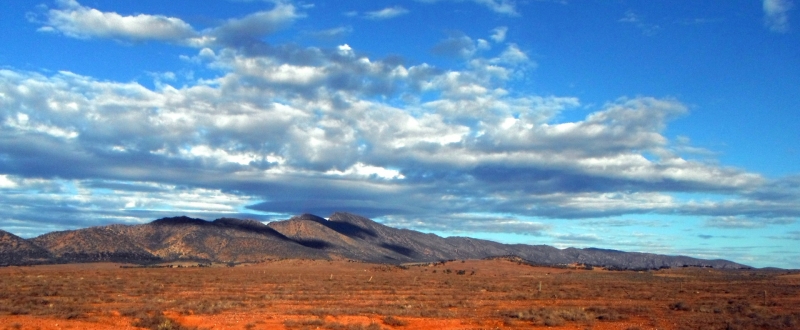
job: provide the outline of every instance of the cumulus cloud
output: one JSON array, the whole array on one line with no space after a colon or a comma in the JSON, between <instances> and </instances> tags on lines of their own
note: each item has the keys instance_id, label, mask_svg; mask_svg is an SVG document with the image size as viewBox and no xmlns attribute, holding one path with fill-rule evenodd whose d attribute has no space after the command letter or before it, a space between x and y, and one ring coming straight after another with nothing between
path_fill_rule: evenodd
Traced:
<instances>
[{"instance_id":1,"label":"cumulus cloud","mask_svg":"<svg viewBox=\"0 0 800 330\"><path fill-rule=\"evenodd\" d=\"M369 19L376 20L381 20L394 18L403 15L410 13L408 10L402 7L398 6L388 7L380 10L368 12L365 13L364 16Z\"/></svg>"},{"instance_id":2,"label":"cumulus cloud","mask_svg":"<svg viewBox=\"0 0 800 330\"><path fill-rule=\"evenodd\" d=\"M221 25L206 32L205 33L225 43L239 45L243 42L251 42L253 40L275 32L305 15L299 13L294 5L287 3L278 2L272 10L253 13L241 18L230 19Z\"/></svg>"},{"instance_id":3,"label":"cumulus cloud","mask_svg":"<svg viewBox=\"0 0 800 330\"><path fill-rule=\"evenodd\" d=\"M781 33L785 33L789 31L790 26L788 16L789 11L793 8L793 2L790 0L763 0L762 5L764 13L764 23L767 28L774 32Z\"/></svg>"},{"instance_id":4,"label":"cumulus cloud","mask_svg":"<svg viewBox=\"0 0 800 330\"><path fill-rule=\"evenodd\" d=\"M126 16L113 12L104 12L82 5L75 0L59 0L59 9L51 9L47 11L43 25L39 30L45 32L58 32L70 37L82 39L97 38L105 38L126 41L141 41L154 40L198 47L202 47L220 43L237 44L264 36L282 28L304 15L298 12L293 4L277 2L272 10L253 13L241 18L230 19L218 26L202 31L197 31L190 25L179 18L144 14Z\"/></svg>"},{"instance_id":5,"label":"cumulus cloud","mask_svg":"<svg viewBox=\"0 0 800 330\"><path fill-rule=\"evenodd\" d=\"M492 60L492 63L499 63L508 64L512 66L523 64L530 64L532 63L526 53L519 49L518 45L511 43L498 57Z\"/></svg>"},{"instance_id":6,"label":"cumulus cloud","mask_svg":"<svg viewBox=\"0 0 800 330\"><path fill-rule=\"evenodd\" d=\"M60 8L47 11L45 25L39 30L44 31L57 31L71 37L84 39L93 38L105 38L131 40L137 41L152 40L180 42L200 35L189 24L178 18L155 15L140 14L133 16L124 16L114 12L102 12L96 9L83 6L74 0L59 0Z\"/></svg>"}]
</instances>

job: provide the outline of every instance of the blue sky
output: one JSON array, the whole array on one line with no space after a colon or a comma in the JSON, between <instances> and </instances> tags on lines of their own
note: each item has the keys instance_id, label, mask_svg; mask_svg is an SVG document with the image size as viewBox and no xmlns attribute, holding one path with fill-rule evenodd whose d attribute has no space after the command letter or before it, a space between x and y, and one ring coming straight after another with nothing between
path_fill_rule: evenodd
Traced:
<instances>
[{"instance_id":1,"label":"blue sky","mask_svg":"<svg viewBox=\"0 0 800 330\"><path fill-rule=\"evenodd\" d=\"M797 4L790 0L738 1L568 1L458 0L382 1L273 1L137 2L60 0L56 1L13 1L0 14L0 195L0 228L27 238L47 232L114 223L143 223L160 217L184 214L208 219L230 216L270 221L305 212L326 216L334 211L347 211L371 217L386 224L440 234L480 237L504 242L602 248L727 259L758 267L800 268L800 124L800 45Z\"/></svg>"}]
</instances>

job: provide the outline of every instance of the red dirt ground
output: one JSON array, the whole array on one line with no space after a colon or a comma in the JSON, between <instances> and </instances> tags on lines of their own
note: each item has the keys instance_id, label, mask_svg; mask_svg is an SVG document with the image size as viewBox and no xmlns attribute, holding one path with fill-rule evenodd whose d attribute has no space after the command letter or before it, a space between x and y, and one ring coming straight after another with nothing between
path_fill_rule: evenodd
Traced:
<instances>
[{"instance_id":1,"label":"red dirt ground","mask_svg":"<svg viewBox=\"0 0 800 330\"><path fill-rule=\"evenodd\" d=\"M284 260L231 267L151 268L120 268L119 264L87 264L0 268L0 329L371 329L528 329L534 327L557 329L800 329L800 273L784 271L737 271L691 268L638 272L533 267L508 260L456 261L433 265L400 267L339 261Z\"/></svg>"}]
</instances>

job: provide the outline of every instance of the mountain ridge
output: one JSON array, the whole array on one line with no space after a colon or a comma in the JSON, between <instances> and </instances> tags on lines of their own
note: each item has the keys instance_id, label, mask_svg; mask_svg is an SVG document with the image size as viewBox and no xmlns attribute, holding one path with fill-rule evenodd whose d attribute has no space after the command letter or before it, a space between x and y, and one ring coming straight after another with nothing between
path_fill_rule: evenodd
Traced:
<instances>
[{"instance_id":1,"label":"mountain ridge","mask_svg":"<svg viewBox=\"0 0 800 330\"><path fill-rule=\"evenodd\" d=\"M362 216L344 212L335 212L327 219L311 214L303 214L284 220L270 222L266 224L253 220L222 218L211 221L183 216L162 218L144 224L132 225L117 224L48 233L29 239L23 239L0 229L0 265L16 265L89 262L119 262L145 264L182 261L238 263L258 262L271 259L308 259L351 260L365 262L396 264L464 259L481 259L505 256L515 256L532 264L552 266L576 263L614 269L652 269L689 266L721 268L751 268L744 265L725 260L706 260L683 256L673 256L592 248L573 248L559 249L545 245L507 244L468 237L441 237L437 235L387 226Z\"/></svg>"}]
</instances>

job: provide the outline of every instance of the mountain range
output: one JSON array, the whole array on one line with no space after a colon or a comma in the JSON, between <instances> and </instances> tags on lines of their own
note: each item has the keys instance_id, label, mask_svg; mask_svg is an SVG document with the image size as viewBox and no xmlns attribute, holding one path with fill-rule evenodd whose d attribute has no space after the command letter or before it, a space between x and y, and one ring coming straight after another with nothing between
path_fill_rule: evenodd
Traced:
<instances>
[{"instance_id":1,"label":"mountain range","mask_svg":"<svg viewBox=\"0 0 800 330\"><path fill-rule=\"evenodd\" d=\"M163 218L145 224L133 225L118 224L74 230L53 232L29 239L24 239L0 229L0 265L21 265L94 262L113 262L145 264L186 261L194 262L245 263L279 259L324 259L396 264L501 257L514 257L531 264L552 266L578 263L615 269L651 269L688 266L722 268L750 268L744 265L725 260L706 260L682 256L672 256L591 248L581 249L573 248L559 249L545 245L505 244L486 240L463 237L441 237L412 230L392 228L364 217L348 213L336 212L326 219L310 214L299 215L287 220L270 222L266 224L253 220L223 218L212 221L186 217Z\"/></svg>"}]
</instances>

